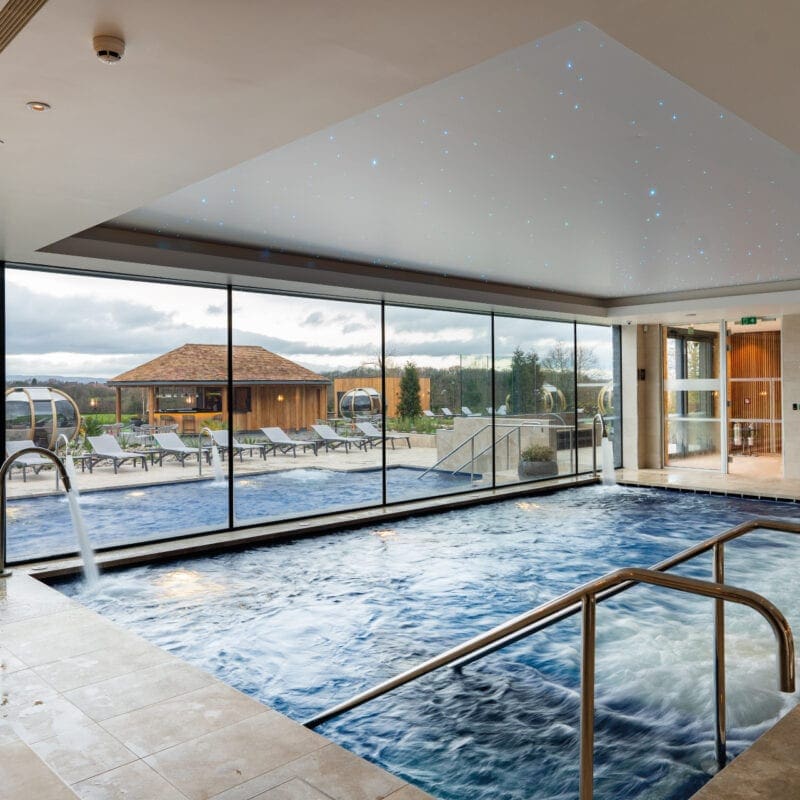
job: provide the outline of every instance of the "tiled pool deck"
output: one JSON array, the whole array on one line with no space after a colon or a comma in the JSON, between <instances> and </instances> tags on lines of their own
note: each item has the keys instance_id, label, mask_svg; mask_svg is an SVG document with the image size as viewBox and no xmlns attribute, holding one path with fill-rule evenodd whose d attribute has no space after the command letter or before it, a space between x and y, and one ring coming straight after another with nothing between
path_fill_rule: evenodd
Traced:
<instances>
[{"instance_id":1,"label":"tiled pool deck","mask_svg":"<svg viewBox=\"0 0 800 800\"><path fill-rule=\"evenodd\" d=\"M0 583L0 641L2 724L0 731L0 798L47 800L79 797L88 800L251 800L378 800L421 800L430 796L193 667L111 623L20 571Z\"/></svg>"},{"instance_id":2,"label":"tiled pool deck","mask_svg":"<svg viewBox=\"0 0 800 800\"><path fill-rule=\"evenodd\" d=\"M369 800L419 800L429 795L378 768L83 607L18 569L0 587L0 798L48 800L79 797L88 800ZM796 709L694 796L696 800L796 800L800 795L800 771L797 742L800 735L800 709ZM800 499L800 484L771 480L726 481L713 474L676 475L671 472L652 470L619 472L626 482L770 497ZM190 548L230 544L231 532L225 542L190 540ZM67 560L49 566L54 574L75 565ZM138 560L148 553L134 552L128 560ZM150 556L163 555L156 546Z\"/></svg>"}]
</instances>

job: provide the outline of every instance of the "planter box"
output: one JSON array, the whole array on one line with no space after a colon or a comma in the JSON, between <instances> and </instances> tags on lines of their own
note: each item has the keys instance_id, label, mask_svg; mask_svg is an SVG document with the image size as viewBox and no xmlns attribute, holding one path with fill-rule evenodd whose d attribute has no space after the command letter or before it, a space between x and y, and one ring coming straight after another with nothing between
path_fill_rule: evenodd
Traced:
<instances>
[{"instance_id":1,"label":"planter box","mask_svg":"<svg viewBox=\"0 0 800 800\"><path fill-rule=\"evenodd\" d=\"M520 479L529 479L554 477L558 475L558 464L556 460L550 461L519 461L518 474Z\"/></svg>"}]
</instances>

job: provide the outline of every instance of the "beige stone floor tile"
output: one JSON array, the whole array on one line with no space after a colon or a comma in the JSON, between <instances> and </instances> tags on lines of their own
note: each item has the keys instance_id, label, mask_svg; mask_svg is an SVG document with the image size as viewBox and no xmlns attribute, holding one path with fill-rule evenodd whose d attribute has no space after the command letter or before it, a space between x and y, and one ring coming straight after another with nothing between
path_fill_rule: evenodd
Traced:
<instances>
[{"instance_id":1,"label":"beige stone floor tile","mask_svg":"<svg viewBox=\"0 0 800 800\"><path fill-rule=\"evenodd\" d=\"M0 710L7 710L32 704L37 701L57 695L56 690L32 669L24 669L6 674L0 674Z\"/></svg>"},{"instance_id":2,"label":"beige stone floor tile","mask_svg":"<svg viewBox=\"0 0 800 800\"><path fill-rule=\"evenodd\" d=\"M403 786L405 781L364 760L335 744L328 744L327 746L295 761L289 767L295 775L335 800L375 800L386 797Z\"/></svg>"},{"instance_id":3,"label":"beige stone floor tile","mask_svg":"<svg viewBox=\"0 0 800 800\"><path fill-rule=\"evenodd\" d=\"M92 651L112 644L126 634L110 622L84 608L71 608L36 620L32 625L27 619L0 626L0 641L15 655L29 665L34 666Z\"/></svg>"},{"instance_id":4,"label":"beige stone floor tile","mask_svg":"<svg viewBox=\"0 0 800 800\"><path fill-rule=\"evenodd\" d=\"M105 720L101 725L139 756L146 756L214 731L265 711L265 707L257 701L219 682L215 682L198 690L125 714Z\"/></svg>"},{"instance_id":5,"label":"beige stone floor tile","mask_svg":"<svg viewBox=\"0 0 800 800\"><path fill-rule=\"evenodd\" d=\"M0 744L0 797L4 800L75 800L75 795L39 758L27 745L17 739L16 741Z\"/></svg>"},{"instance_id":6,"label":"beige stone floor tile","mask_svg":"<svg viewBox=\"0 0 800 800\"><path fill-rule=\"evenodd\" d=\"M41 740L30 746L48 766L67 784L72 784L113 769L136 760L136 756L115 738L96 723L91 723L84 725L75 725L69 732Z\"/></svg>"},{"instance_id":7,"label":"beige stone floor tile","mask_svg":"<svg viewBox=\"0 0 800 800\"><path fill-rule=\"evenodd\" d=\"M291 779L289 781L256 796L253 800L332 800L329 796L324 794L307 783L299 779Z\"/></svg>"},{"instance_id":8,"label":"beige stone floor tile","mask_svg":"<svg viewBox=\"0 0 800 800\"><path fill-rule=\"evenodd\" d=\"M404 781L354 755L335 744L325 741L324 747L247 781L215 796L213 800L252 800L268 795L268 791L294 778L298 778L334 800L375 800L389 796L404 786Z\"/></svg>"},{"instance_id":9,"label":"beige stone floor tile","mask_svg":"<svg viewBox=\"0 0 800 800\"><path fill-rule=\"evenodd\" d=\"M26 668L28 666L6 648L0 647L0 675L12 673Z\"/></svg>"},{"instance_id":10,"label":"beige stone floor tile","mask_svg":"<svg viewBox=\"0 0 800 800\"><path fill-rule=\"evenodd\" d=\"M100 721L136 710L173 697L190 692L214 682L213 677L185 663L177 661L160 664L65 692L64 696L95 720Z\"/></svg>"},{"instance_id":11,"label":"beige stone floor tile","mask_svg":"<svg viewBox=\"0 0 800 800\"><path fill-rule=\"evenodd\" d=\"M119 641L108 647L51 662L35 667L35 671L57 690L63 692L126 674L158 664L168 662L176 662L175 657L160 648L145 642L137 636L121 634Z\"/></svg>"},{"instance_id":12,"label":"beige stone floor tile","mask_svg":"<svg viewBox=\"0 0 800 800\"><path fill-rule=\"evenodd\" d=\"M267 710L263 713L196 739L163 751L146 759L149 764L192 800L204 800L263 773L294 760L324 746L327 740L276 712Z\"/></svg>"},{"instance_id":13,"label":"beige stone floor tile","mask_svg":"<svg viewBox=\"0 0 800 800\"><path fill-rule=\"evenodd\" d=\"M98 775L73 785L73 789L81 800L186 800L185 796L161 776L152 770L141 760Z\"/></svg>"},{"instance_id":14,"label":"beige stone floor tile","mask_svg":"<svg viewBox=\"0 0 800 800\"><path fill-rule=\"evenodd\" d=\"M412 785L408 784L396 792L394 792L387 796L385 800L436 800L432 796Z\"/></svg>"},{"instance_id":15,"label":"beige stone floor tile","mask_svg":"<svg viewBox=\"0 0 800 800\"><path fill-rule=\"evenodd\" d=\"M91 720L79 709L59 695L52 695L41 699L33 700L28 704L2 707L2 715L18 737L28 744L32 744L41 740L55 736L68 736L74 728L90 724Z\"/></svg>"}]
</instances>

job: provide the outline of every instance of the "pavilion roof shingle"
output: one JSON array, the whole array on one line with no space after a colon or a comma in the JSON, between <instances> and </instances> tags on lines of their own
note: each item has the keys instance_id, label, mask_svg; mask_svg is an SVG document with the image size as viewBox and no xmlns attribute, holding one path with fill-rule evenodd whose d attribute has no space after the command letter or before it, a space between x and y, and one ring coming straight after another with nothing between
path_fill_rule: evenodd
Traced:
<instances>
[{"instance_id":1,"label":"pavilion roof shingle","mask_svg":"<svg viewBox=\"0 0 800 800\"><path fill-rule=\"evenodd\" d=\"M175 383L225 383L228 379L228 351L225 345L185 344L113 378L107 383L114 385L170 384ZM329 383L328 379L287 359L258 346L233 345L233 381L237 384L276 383Z\"/></svg>"}]
</instances>

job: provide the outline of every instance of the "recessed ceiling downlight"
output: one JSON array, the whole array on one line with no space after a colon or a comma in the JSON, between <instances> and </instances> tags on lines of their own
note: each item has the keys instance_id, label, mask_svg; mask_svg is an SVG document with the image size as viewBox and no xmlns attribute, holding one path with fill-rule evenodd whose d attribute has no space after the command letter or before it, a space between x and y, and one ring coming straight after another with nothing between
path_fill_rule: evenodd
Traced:
<instances>
[{"instance_id":1,"label":"recessed ceiling downlight","mask_svg":"<svg viewBox=\"0 0 800 800\"><path fill-rule=\"evenodd\" d=\"M35 100L31 100L26 103L27 108L33 111L42 112L48 111L52 108L49 104L43 101Z\"/></svg>"}]
</instances>

